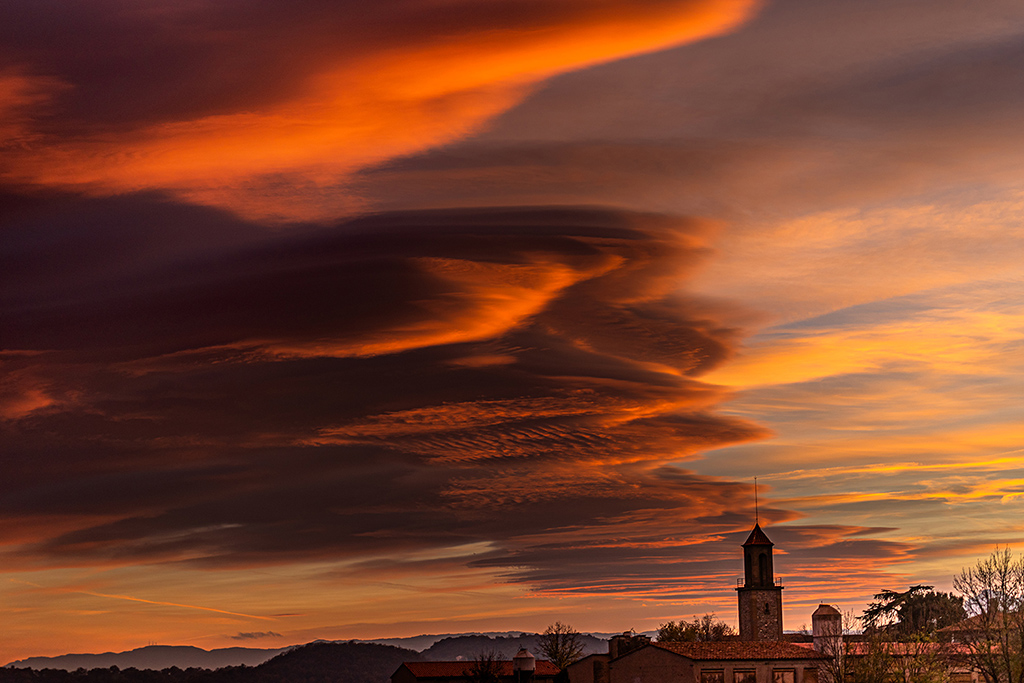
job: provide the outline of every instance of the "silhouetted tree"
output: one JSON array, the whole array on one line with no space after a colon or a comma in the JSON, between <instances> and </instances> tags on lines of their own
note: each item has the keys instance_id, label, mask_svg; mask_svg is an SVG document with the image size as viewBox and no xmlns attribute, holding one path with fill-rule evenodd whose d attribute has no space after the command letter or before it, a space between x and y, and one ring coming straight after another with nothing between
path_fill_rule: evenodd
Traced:
<instances>
[{"instance_id":1,"label":"silhouetted tree","mask_svg":"<svg viewBox=\"0 0 1024 683\"><path fill-rule=\"evenodd\" d=\"M677 624L673 620L659 626L657 638L658 642L677 642L681 641L700 642L722 641L728 636L735 635L735 631L729 625L717 619L715 613L707 613L701 617L694 617L693 621L680 620Z\"/></svg>"},{"instance_id":2,"label":"silhouetted tree","mask_svg":"<svg viewBox=\"0 0 1024 683\"><path fill-rule=\"evenodd\" d=\"M821 652L831 658L823 662L820 674L821 683L845 683L852 678L854 655L852 645L848 636L853 633L857 623L857 619L851 611L843 611L841 618L839 633L831 632L828 637L823 639Z\"/></svg>"},{"instance_id":3,"label":"silhouetted tree","mask_svg":"<svg viewBox=\"0 0 1024 683\"><path fill-rule=\"evenodd\" d=\"M901 681L909 681L915 683L948 683L950 679L950 672L954 663L948 652L946 644L939 642L933 638L922 635L902 639L899 644L900 650L900 655L896 661L897 673Z\"/></svg>"},{"instance_id":4,"label":"silhouetted tree","mask_svg":"<svg viewBox=\"0 0 1024 683\"><path fill-rule=\"evenodd\" d=\"M472 661L469 666L463 673L475 683L499 683L500 679L500 662L504 659L502 655L492 650L479 653Z\"/></svg>"},{"instance_id":5,"label":"silhouetted tree","mask_svg":"<svg viewBox=\"0 0 1024 683\"><path fill-rule=\"evenodd\" d=\"M879 633L874 633L866 637L864 641L857 643L858 649L857 656L848 659L845 669L845 680L851 683L903 683L903 677L902 672L898 671L893 653L894 644L886 639Z\"/></svg>"},{"instance_id":6,"label":"silhouetted tree","mask_svg":"<svg viewBox=\"0 0 1024 683\"><path fill-rule=\"evenodd\" d=\"M870 635L875 633L903 639L913 636L930 636L940 629L962 621L966 616L962 598L947 593L935 592L930 585L914 585L904 592L884 590L874 596L875 601L864 610L862 619L866 633Z\"/></svg>"},{"instance_id":7,"label":"silhouetted tree","mask_svg":"<svg viewBox=\"0 0 1024 683\"><path fill-rule=\"evenodd\" d=\"M954 590L962 595L969 619L954 627L955 638L968 648L967 662L981 673L987 681L1005 683L1024 683L1024 558L1012 554L1009 548L996 549L989 557L978 561L974 567L963 569L953 580Z\"/></svg>"},{"instance_id":8,"label":"silhouetted tree","mask_svg":"<svg viewBox=\"0 0 1024 683\"><path fill-rule=\"evenodd\" d=\"M540 636L540 643L541 651L558 669L563 669L581 658L584 648L580 633L569 625L556 621L553 625L549 625Z\"/></svg>"}]
</instances>

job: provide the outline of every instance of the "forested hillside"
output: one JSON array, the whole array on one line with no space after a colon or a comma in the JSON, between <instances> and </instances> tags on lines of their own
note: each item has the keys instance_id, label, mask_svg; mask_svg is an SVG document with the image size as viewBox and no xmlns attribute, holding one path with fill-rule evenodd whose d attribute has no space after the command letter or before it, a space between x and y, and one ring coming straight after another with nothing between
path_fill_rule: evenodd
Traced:
<instances>
[{"instance_id":1,"label":"forested hillside","mask_svg":"<svg viewBox=\"0 0 1024 683\"><path fill-rule=\"evenodd\" d=\"M213 670L197 668L182 669L174 666L160 670L110 667L68 671L60 669L0 668L0 683L385 683L402 662L423 660L422 655L414 651L390 646L365 643L336 643L318 642L298 647L277 656L258 666L233 666Z\"/></svg>"}]
</instances>

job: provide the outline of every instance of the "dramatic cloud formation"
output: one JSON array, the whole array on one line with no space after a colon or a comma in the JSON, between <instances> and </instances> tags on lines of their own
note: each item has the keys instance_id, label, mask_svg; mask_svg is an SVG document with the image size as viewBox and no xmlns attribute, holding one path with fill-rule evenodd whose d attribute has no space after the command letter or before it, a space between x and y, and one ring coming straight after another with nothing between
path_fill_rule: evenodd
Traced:
<instances>
[{"instance_id":1,"label":"dramatic cloud formation","mask_svg":"<svg viewBox=\"0 0 1024 683\"><path fill-rule=\"evenodd\" d=\"M673 292L703 249L707 227L693 221L598 210L534 209L412 213L364 218L327 232L298 231L258 237L215 211L180 207L152 196L118 200L50 199L41 210L31 200L9 201L4 259L12 265L4 284L4 369L15 381L5 388L3 513L6 568L172 561L222 566L348 558L356 561L489 542L497 553L512 539L620 524L626 516L660 510L665 525L701 516L733 532L747 524L735 512L748 497L748 486L702 480L665 465L702 449L764 435L757 426L707 413L725 395L690 378L725 358L736 333ZM191 240L188 233L205 224L205 239ZM139 228L154 222L166 227L156 232ZM60 271L32 266L61 262Z\"/></svg>"},{"instance_id":2,"label":"dramatic cloud formation","mask_svg":"<svg viewBox=\"0 0 1024 683\"><path fill-rule=\"evenodd\" d=\"M120 201L83 202L83 215L107 208L103 229L82 230L81 218L50 226L79 242L60 273L31 270L30 263L53 263L68 242L60 237L40 243L31 209L7 223L16 275L4 298L5 368L17 381L7 389L5 452L10 455L2 509L8 516L85 518L86 524L14 549L11 556L53 561L129 562L155 558L209 563L266 561L276 556L345 555L475 542L584 524L640 508L689 508L689 494L661 464L705 448L764 435L756 426L707 414L724 394L690 378L725 358L735 333L672 293L702 249L704 227L691 221L594 210L538 209L413 213L365 218L326 233L289 234L211 256L211 251L174 253L116 239L116 232L140 227L116 222L169 214L166 202L138 200L127 210ZM726 484L720 510L734 508L746 489ZM503 518L519 508L523 529L502 531ZM696 496L701 516L714 516L709 496ZM645 493L623 492L643 480ZM183 235L160 237L181 245ZM391 482L383 491L369 481Z\"/></svg>"},{"instance_id":3,"label":"dramatic cloud formation","mask_svg":"<svg viewBox=\"0 0 1024 683\"><path fill-rule=\"evenodd\" d=\"M129 649L154 640L217 647L262 637L281 643L467 630L542 629L555 619L600 632L644 627L708 611L733 619L738 548L753 519L753 476L786 587L786 628L799 628L819 599L857 610L876 590L924 582L947 588L952 572L1024 532L1024 458L1019 436L1022 321L1021 47L1024 7L1015 0L968 6L953 0L817 0L471 1L135 2L10 3L0 11L0 437L0 620L6 625L0 660L70 651Z\"/></svg>"},{"instance_id":4,"label":"dramatic cloud formation","mask_svg":"<svg viewBox=\"0 0 1024 683\"><path fill-rule=\"evenodd\" d=\"M671 600L732 573L719 541L739 538L750 523L751 486L688 472L676 464L703 450L766 436L764 428L710 412L729 395L694 378L725 361L737 340L729 306L717 318L713 303L683 298L678 290L705 253L711 226L699 221L600 209L532 208L413 212L369 216L326 230L311 226L271 233L218 212L142 195L104 200L58 196L6 198L4 259L11 266L3 281L4 373L2 445L6 470L0 498L4 567L28 572L88 565L107 572L155 562L202 568L241 568L279 564L344 563L349 580L371 566L377 579L409 565L429 574L446 555L545 592L650 594ZM89 584L59 591L250 619L269 618L264 608L221 609L182 598L148 599ZM792 513L765 510L764 519L792 520Z\"/></svg>"}]
</instances>

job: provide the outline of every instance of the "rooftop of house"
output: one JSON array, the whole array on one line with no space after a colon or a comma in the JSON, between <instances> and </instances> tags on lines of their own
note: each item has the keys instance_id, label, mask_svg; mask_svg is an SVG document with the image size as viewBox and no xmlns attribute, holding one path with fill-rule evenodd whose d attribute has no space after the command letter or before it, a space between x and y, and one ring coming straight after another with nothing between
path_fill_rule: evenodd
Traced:
<instances>
[{"instance_id":1,"label":"rooftop of house","mask_svg":"<svg viewBox=\"0 0 1024 683\"><path fill-rule=\"evenodd\" d=\"M874 650L882 650L895 657L911 657L926 654L967 654L971 650L962 644L938 642L896 642L873 643L869 642L854 642L846 644L846 653L850 655L861 656L869 654Z\"/></svg>"},{"instance_id":2,"label":"rooftop of house","mask_svg":"<svg viewBox=\"0 0 1024 683\"><path fill-rule=\"evenodd\" d=\"M1006 616L1000 611L995 611L984 614L979 614L968 618L955 624L939 629L939 633L952 633L968 631L978 631L990 628L1003 628L1006 621Z\"/></svg>"},{"instance_id":3,"label":"rooftop of house","mask_svg":"<svg viewBox=\"0 0 1024 683\"><path fill-rule=\"evenodd\" d=\"M403 663L416 678L455 678L471 675L471 670L474 666L474 661L445 661L407 662ZM560 670L548 660L536 660L535 676L555 676ZM502 676L513 676L513 662L509 660L494 661L497 675Z\"/></svg>"},{"instance_id":4,"label":"rooftop of house","mask_svg":"<svg viewBox=\"0 0 1024 683\"><path fill-rule=\"evenodd\" d=\"M753 660L776 659L788 660L807 659L828 659L829 657L808 647L786 642L764 641L716 641L714 642L657 642L652 645L695 660Z\"/></svg>"}]
</instances>

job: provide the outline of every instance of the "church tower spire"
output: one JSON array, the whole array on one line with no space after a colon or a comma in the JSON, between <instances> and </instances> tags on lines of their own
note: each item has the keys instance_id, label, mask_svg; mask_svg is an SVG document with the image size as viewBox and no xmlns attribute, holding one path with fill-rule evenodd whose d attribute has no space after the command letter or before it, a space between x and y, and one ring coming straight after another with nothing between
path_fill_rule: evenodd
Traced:
<instances>
[{"instance_id":1,"label":"church tower spire","mask_svg":"<svg viewBox=\"0 0 1024 683\"><path fill-rule=\"evenodd\" d=\"M772 549L774 545L756 521L754 527L742 546L744 559L744 578L742 586L737 587L739 607L740 640L748 641L782 641L782 584L774 578Z\"/></svg>"}]
</instances>

